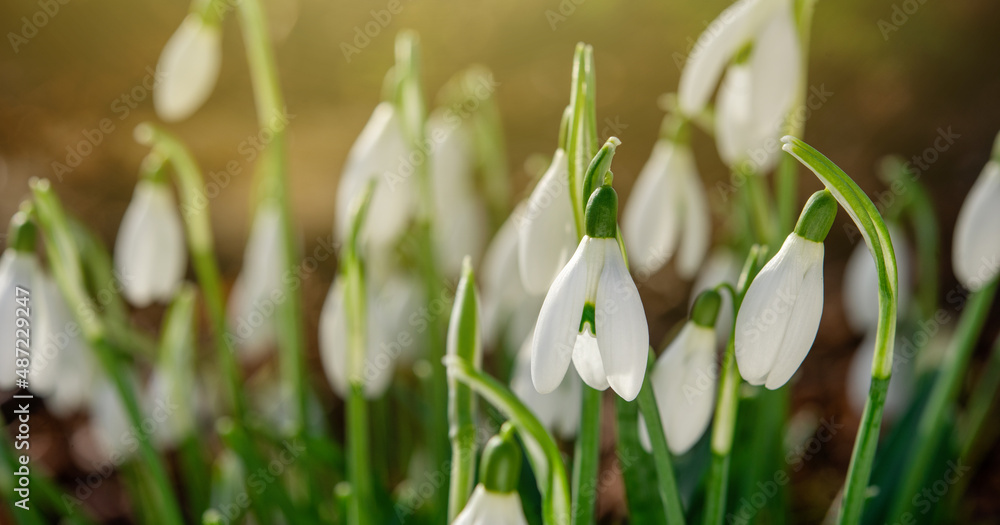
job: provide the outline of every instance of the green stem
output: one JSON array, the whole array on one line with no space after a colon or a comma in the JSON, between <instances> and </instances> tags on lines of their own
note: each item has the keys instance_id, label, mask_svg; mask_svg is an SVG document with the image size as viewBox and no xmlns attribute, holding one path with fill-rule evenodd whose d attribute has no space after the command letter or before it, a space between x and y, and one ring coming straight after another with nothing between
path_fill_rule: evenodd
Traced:
<instances>
[{"instance_id":1,"label":"green stem","mask_svg":"<svg viewBox=\"0 0 1000 525\"><path fill-rule=\"evenodd\" d=\"M95 352L107 377L112 381L124 406L130 425L134 428L142 428L143 415L138 403L139 396L118 357L118 350L108 341L106 328L85 288L78 249L74 240L64 211L48 181L42 180L31 183L38 218L47 241L48 258L60 288L88 343ZM142 433L137 437L139 458L155 487L163 523L180 525L183 521L178 503L165 466L153 447L148 434Z\"/></svg>"},{"instance_id":2,"label":"green stem","mask_svg":"<svg viewBox=\"0 0 1000 525\"><path fill-rule=\"evenodd\" d=\"M969 399L967 411L958 433L960 445L960 456L966 464L972 454L980 433L994 403L1000 384L1000 337L993 344L988 363Z\"/></svg>"},{"instance_id":3,"label":"green stem","mask_svg":"<svg viewBox=\"0 0 1000 525\"><path fill-rule=\"evenodd\" d=\"M452 442L451 473L448 512L448 522L452 521L466 505L474 486L476 466L476 397L472 389L453 378L448 378L449 402L450 437ZM448 329L447 353L458 357L481 369L482 362L479 326L478 300L475 285L475 278L471 264L471 259L467 256L463 262L462 276L457 289Z\"/></svg>"},{"instance_id":4,"label":"green stem","mask_svg":"<svg viewBox=\"0 0 1000 525\"><path fill-rule=\"evenodd\" d=\"M653 450L654 463L656 468L659 490L668 525L683 525L685 522L682 502L681 502L672 463L672 457L663 430L663 426L648 372L638 395L639 409L644 419ZM650 362L654 361L652 354Z\"/></svg>"},{"instance_id":5,"label":"green stem","mask_svg":"<svg viewBox=\"0 0 1000 525\"><path fill-rule=\"evenodd\" d=\"M948 357L938 374L926 406L920 418L913 443L915 448L910 455L907 471L902 478L904 482L895 499L890 517L897 522L907 510L923 485L944 433L944 420L948 413L955 409L955 401L973 351L979 338L998 288L998 282L996 278L988 285L969 296L966 312L962 317L946 354Z\"/></svg>"},{"instance_id":6,"label":"green stem","mask_svg":"<svg viewBox=\"0 0 1000 525\"><path fill-rule=\"evenodd\" d=\"M229 409L235 419L242 421L245 414L245 405L243 400L240 374L233 348L227 335L228 329L225 311L225 302L221 282L221 276L216 257L208 203L202 172L190 152L179 139L159 127L144 122L135 129L136 141L154 148L170 162L176 172L182 211L193 267L204 296L207 312L212 328L212 338L226 391Z\"/></svg>"},{"instance_id":7,"label":"green stem","mask_svg":"<svg viewBox=\"0 0 1000 525\"><path fill-rule=\"evenodd\" d=\"M352 488L352 493L348 515L348 522L353 525L364 525L371 523L375 508L369 460L371 453L369 448L368 409L361 385L352 384L347 407L348 447L351 452L348 456L348 475Z\"/></svg>"},{"instance_id":8,"label":"green stem","mask_svg":"<svg viewBox=\"0 0 1000 525\"><path fill-rule=\"evenodd\" d=\"M602 392L583 384L580 432L575 446L572 482L573 506L572 523L576 525L593 523L596 503L596 482L600 460L600 432Z\"/></svg>"},{"instance_id":9,"label":"green stem","mask_svg":"<svg viewBox=\"0 0 1000 525\"><path fill-rule=\"evenodd\" d=\"M259 128L271 130L272 138L260 161L265 164L259 172L263 178L257 189L278 206L282 223L283 237L282 255L284 272L289 272L295 267L299 259L292 222L292 216L287 174L287 150L285 132L287 126L286 109L279 86L275 60L260 0L241 0L237 5L252 82ZM292 388L295 401L293 408L294 434L305 432L308 407L308 388L305 370L305 345L300 284L282 279L284 298L276 307L277 311L280 365L284 383Z\"/></svg>"}]
</instances>

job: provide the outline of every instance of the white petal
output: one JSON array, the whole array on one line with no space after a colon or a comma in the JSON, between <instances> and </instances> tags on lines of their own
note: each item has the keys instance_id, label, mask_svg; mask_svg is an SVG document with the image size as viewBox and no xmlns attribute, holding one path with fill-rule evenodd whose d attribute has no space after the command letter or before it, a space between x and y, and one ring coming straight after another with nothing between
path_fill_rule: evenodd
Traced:
<instances>
[{"instance_id":1,"label":"white petal","mask_svg":"<svg viewBox=\"0 0 1000 525\"><path fill-rule=\"evenodd\" d=\"M572 353L578 333L586 296L586 284L588 269L586 254L589 239L585 238L571 259L557 276L546 296L539 314L532 345L531 371L533 384L539 393L549 393L556 389L561 382L572 358Z\"/></svg>"},{"instance_id":2,"label":"white petal","mask_svg":"<svg viewBox=\"0 0 1000 525\"><path fill-rule=\"evenodd\" d=\"M704 435L712 416L717 384L717 369L715 351L716 344L714 330L687 322L675 339L658 359L652 371L651 380L668 445L674 454L684 454Z\"/></svg>"},{"instance_id":3,"label":"white petal","mask_svg":"<svg viewBox=\"0 0 1000 525\"><path fill-rule=\"evenodd\" d=\"M511 379L511 389L518 397L536 416L542 424L563 439L572 439L578 431L580 416L581 389L582 385L580 378L574 370L570 370L555 391L547 394L541 394L536 391L531 381L531 345L533 334L529 333L517 354Z\"/></svg>"},{"instance_id":4,"label":"white petal","mask_svg":"<svg viewBox=\"0 0 1000 525\"><path fill-rule=\"evenodd\" d=\"M504 494L489 491L480 483L474 491L462 512L453 520L452 525L527 525L519 495L516 491Z\"/></svg>"},{"instance_id":5,"label":"white petal","mask_svg":"<svg viewBox=\"0 0 1000 525\"><path fill-rule=\"evenodd\" d=\"M501 226L489 244L483 257L480 269L483 304L483 332L485 340L494 343L500 335L500 328L509 314L526 295L521 282L518 266L518 232L513 217L521 211L515 209L511 216Z\"/></svg>"},{"instance_id":6,"label":"white petal","mask_svg":"<svg viewBox=\"0 0 1000 525\"><path fill-rule=\"evenodd\" d=\"M412 214L413 202L412 195L416 187L415 166L411 159L409 147L405 137L401 118L393 105L384 101L376 107L372 115L350 150L338 184L335 208L335 231L339 239L345 239L348 231L353 201L364 189L369 180L378 180L362 236L376 244L382 245L390 243L402 232ZM426 158L422 155L414 160L426 163Z\"/></svg>"},{"instance_id":7,"label":"white petal","mask_svg":"<svg viewBox=\"0 0 1000 525\"><path fill-rule=\"evenodd\" d=\"M720 87L716 107L715 118L716 143L720 157L727 166L734 168L749 156L748 151L751 147L755 135L754 130L752 99L752 71L748 63L730 65Z\"/></svg>"},{"instance_id":8,"label":"white petal","mask_svg":"<svg viewBox=\"0 0 1000 525\"><path fill-rule=\"evenodd\" d=\"M475 195L470 194L463 197L450 200L448 205L438 208L435 217L435 234L433 238L437 258L436 262L445 276L456 277L460 274L464 257L469 254L474 261L478 261L486 242L489 220L485 206Z\"/></svg>"},{"instance_id":9,"label":"white petal","mask_svg":"<svg viewBox=\"0 0 1000 525\"><path fill-rule=\"evenodd\" d=\"M696 170L689 150L684 147L684 152L681 156L689 168L679 171L682 201L681 206L684 216L683 231L676 264L678 275L685 280L689 280L694 277L703 262L711 242L711 219L703 187Z\"/></svg>"},{"instance_id":10,"label":"white petal","mask_svg":"<svg viewBox=\"0 0 1000 525\"><path fill-rule=\"evenodd\" d=\"M653 274L671 259L676 247L681 225L677 196L680 171L685 168L684 153L672 141L660 140L656 144L650 157L639 174L623 213L621 226L631 262L640 274Z\"/></svg>"},{"instance_id":11,"label":"white petal","mask_svg":"<svg viewBox=\"0 0 1000 525\"><path fill-rule=\"evenodd\" d=\"M597 338L601 355L611 388L626 401L630 401L637 396L644 378L649 348L648 328L643 307L637 290L627 269L615 239L597 239L593 241L604 243L605 262L598 287L595 307Z\"/></svg>"},{"instance_id":12,"label":"white petal","mask_svg":"<svg viewBox=\"0 0 1000 525\"><path fill-rule=\"evenodd\" d=\"M192 13L187 16L164 47L156 67L156 84L153 95L154 108L161 119L169 122L183 120L195 112L210 96L218 78L221 61L221 31L218 25L206 25L200 15Z\"/></svg>"},{"instance_id":13,"label":"white petal","mask_svg":"<svg viewBox=\"0 0 1000 525\"><path fill-rule=\"evenodd\" d=\"M543 294L564 265L576 242L573 213L568 187L568 164L565 151L557 150L550 166L533 191L522 213L515 220L519 233L519 267L524 288L531 294Z\"/></svg>"},{"instance_id":14,"label":"white petal","mask_svg":"<svg viewBox=\"0 0 1000 525\"><path fill-rule=\"evenodd\" d=\"M843 285L843 300L844 312L850 327L857 333L865 333L877 325L878 317L878 276L875 263L866 245L860 242L855 248L846 264ZM906 238L902 231L893 224L887 224L896 257L898 276L897 296L899 307L897 312L899 316L903 316L910 300L912 284L912 271L911 252Z\"/></svg>"},{"instance_id":15,"label":"white petal","mask_svg":"<svg viewBox=\"0 0 1000 525\"><path fill-rule=\"evenodd\" d=\"M81 408L88 402L95 373L95 364L89 349L55 281L39 270L35 279L33 302L37 315L34 327L31 352L31 391L44 395L47 409L58 416L64 416Z\"/></svg>"},{"instance_id":16,"label":"white petal","mask_svg":"<svg viewBox=\"0 0 1000 525\"><path fill-rule=\"evenodd\" d=\"M36 279L35 275L39 272L37 260L34 253L21 252L8 247L0 258L0 292L4 300L0 300L0 342L3 346L6 358L10 359L9 363L3 365L3 372L0 376L0 391L14 388L17 377L13 366L17 337L15 322L17 318L16 311L20 306L14 300L16 293L16 287L22 288L30 292Z\"/></svg>"},{"instance_id":17,"label":"white petal","mask_svg":"<svg viewBox=\"0 0 1000 525\"><path fill-rule=\"evenodd\" d=\"M774 388L779 378L784 376L785 382L797 368L808 351L815 336L822 311L822 273L823 245L803 238L794 233L788 236L778 253L765 265L748 289L737 317L735 339L735 353L740 373L750 384L761 385L767 381L769 388ZM796 325L791 325L794 318Z\"/></svg>"},{"instance_id":18,"label":"white petal","mask_svg":"<svg viewBox=\"0 0 1000 525\"><path fill-rule=\"evenodd\" d=\"M577 335L576 342L573 351L573 363L580 376L587 385L594 389L603 391L607 389L609 385L602 361L596 337L591 335L589 329L585 328L583 332Z\"/></svg>"},{"instance_id":19,"label":"white petal","mask_svg":"<svg viewBox=\"0 0 1000 525\"><path fill-rule=\"evenodd\" d=\"M322 365L328 381L333 389L342 399L346 399L350 390L348 375L347 355L348 349L347 324L345 310L343 302L344 286L342 280L338 277L330 287L320 314L318 338Z\"/></svg>"},{"instance_id":20,"label":"white petal","mask_svg":"<svg viewBox=\"0 0 1000 525\"><path fill-rule=\"evenodd\" d=\"M118 463L135 452L136 448L133 443L138 438L137 431L131 427L127 413L117 389L107 379L102 379L95 388L90 407L90 429L94 432L99 448L99 453L106 462L116 458L113 462ZM126 379L135 384L134 376Z\"/></svg>"},{"instance_id":21,"label":"white petal","mask_svg":"<svg viewBox=\"0 0 1000 525\"><path fill-rule=\"evenodd\" d=\"M172 297L183 279L187 256L182 223L172 194L166 184L142 180L137 184L133 197L123 217L115 245L115 266L123 286L123 293L130 302L139 307L146 307L154 301L168 302Z\"/></svg>"},{"instance_id":22,"label":"white petal","mask_svg":"<svg viewBox=\"0 0 1000 525\"><path fill-rule=\"evenodd\" d=\"M997 235L997 226L1000 222L1000 176L1000 163L991 160L986 165L967 196L958 216L955 228L952 256L955 275L962 284L971 291L980 289L994 278L1000 271L1000 235Z\"/></svg>"},{"instance_id":23,"label":"white petal","mask_svg":"<svg viewBox=\"0 0 1000 525\"><path fill-rule=\"evenodd\" d=\"M703 110L711 95L723 69L734 54L756 34L776 7L783 4L787 5L786 0L744 0L735 3L722 12L701 34L692 49L683 68L678 88L678 102L683 113L690 116L696 115Z\"/></svg>"},{"instance_id":24,"label":"white petal","mask_svg":"<svg viewBox=\"0 0 1000 525\"><path fill-rule=\"evenodd\" d=\"M281 288L282 271L283 236L279 211L273 206L262 206L255 215L244 254L244 266L233 287L227 309L227 315L233 335L237 338L241 352L241 357L251 361L259 359L275 342L275 303L273 297Z\"/></svg>"}]
</instances>

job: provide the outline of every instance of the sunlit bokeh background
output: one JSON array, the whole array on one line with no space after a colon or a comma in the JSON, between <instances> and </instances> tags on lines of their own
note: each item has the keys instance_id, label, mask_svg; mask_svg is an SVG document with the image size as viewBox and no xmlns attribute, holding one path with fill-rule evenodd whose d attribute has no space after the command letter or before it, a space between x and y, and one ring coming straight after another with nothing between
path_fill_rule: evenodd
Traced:
<instances>
[{"instance_id":1,"label":"sunlit bokeh background","mask_svg":"<svg viewBox=\"0 0 1000 525\"><path fill-rule=\"evenodd\" d=\"M393 36L405 27L417 30L422 39L425 89L430 102L449 77L468 66L480 63L493 71L506 139L512 206L537 174L537 155L550 155L555 148L560 117L568 98L573 47L580 40L594 45L598 75L598 127L603 137L617 135L623 142L615 159L616 183L625 203L637 173L651 151L663 113L656 101L676 89L683 57L700 33L728 1L478 0L459 2L400 0L401 11L385 20L386 1L269 0L270 21L288 111L291 178L295 218L307 251L329 235L338 176L350 146L378 101L384 74L393 62ZM1000 123L1000 3L989 0L820 0L816 7L809 61L809 86L828 94L807 120L805 138L846 170L876 200L884 188L875 175L879 159L886 154L923 155L945 131L957 136L920 175L933 198L942 230L942 294L957 287L950 270L950 237L958 207L987 159ZM22 26L41 9L35 1L0 3L0 28L6 36L0 47L0 217L9 217L27 194L29 177L49 177L71 212L87 221L110 247L131 194L145 149L131 138L135 125L156 118L146 84L163 46L189 8L183 0L69 0L34 33ZM235 17L225 20L223 74L208 103L188 121L167 126L186 141L211 181L234 160L238 171L210 203L222 271L230 282L237 274L248 229L252 166L242 143L257 133L248 73ZM801 522L819 521L837 490L847 467L857 419L844 400L843 383L850 354L860 340L847 331L839 298L843 266L855 240L843 233L846 217L842 212L827 243L827 304L816 345L793 386L793 409L806 409L848 425L794 477L792 506ZM685 314L689 287L666 271L640 286L656 342ZM977 471L969 499L976 517L1000 514L1000 455L993 453ZM697 161L716 214L717 236L726 204L716 184L729 178L709 136L695 135ZM335 269L331 260L305 283L311 360L318 364L315 347L316 318ZM621 495L608 490L600 505L613 517ZM57 176L53 162L69 163L74 152L82 157L71 172ZM805 175L799 189L803 198L820 185ZM991 342L998 329L994 314L983 339ZM378 34L355 40L360 31L375 22ZM158 316L138 319L154 330ZM34 35L15 43L9 34ZM359 53L345 53L345 46L357 46ZM312 383L327 389L319 374Z\"/></svg>"}]
</instances>

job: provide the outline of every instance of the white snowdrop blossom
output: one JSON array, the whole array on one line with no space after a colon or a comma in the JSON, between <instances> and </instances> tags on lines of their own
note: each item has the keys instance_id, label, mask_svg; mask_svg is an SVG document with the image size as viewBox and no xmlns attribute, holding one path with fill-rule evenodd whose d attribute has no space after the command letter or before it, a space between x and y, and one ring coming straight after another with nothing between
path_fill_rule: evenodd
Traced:
<instances>
[{"instance_id":1,"label":"white snowdrop blossom","mask_svg":"<svg viewBox=\"0 0 1000 525\"><path fill-rule=\"evenodd\" d=\"M427 136L435 140L435 146L429 154L429 167L433 192L435 234L433 239L436 249L437 261L446 276L458 276L463 258L470 254L476 261L482 253L486 241L488 218L485 205L477 196L474 184L475 159L468 129L463 124L456 125L441 113L436 113L427 120ZM370 220L378 220L374 215Z\"/></svg>"},{"instance_id":2,"label":"white snowdrop blossom","mask_svg":"<svg viewBox=\"0 0 1000 525\"><path fill-rule=\"evenodd\" d=\"M17 293L17 288L21 288L30 294L37 275L40 271L35 253L27 250L20 250L13 247L8 247L0 258L0 293L4 299L0 304L0 339L11 359L10 364L4 365L4 371L0 378L0 390L5 390L13 388L18 377L13 366L17 338L15 321L18 317L14 311L22 306L15 301L15 297L25 297L24 293Z\"/></svg>"},{"instance_id":3,"label":"white snowdrop blossom","mask_svg":"<svg viewBox=\"0 0 1000 525\"><path fill-rule=\"evenodd\" d=\"M140 180L120 225L115 245L114 258L115 268L122 281L123 295L136 307L145 307L154 302L167 302L172 298L182 281L186 269L187 252L182 221L170 188L163 182L148 180Z\"/></svg>"},{"instance_id":4,"label":"white snowdrop blossom","mask_svg":"<svg viewBox=\"0 0 1000 525\"><path fill-rule=\"evenodd\" d=\"M848 324L857 334L864 334L876 328L879 316L878 303L879 280L875 263L866 244L862 242L856 246L846 264L843 285L843 307ZM902 318L910 301L912 277L911 250L903 232L893 224L888 224L888 229L896 259L898 280L897 295L897 316Z\"/></svg>"},{"instance_id":5,"label":"white snowdrop blossom","mask_svg":"<svg viewBox=\"0 0 1000 525\"><path fill-rule=\"evenodd\" d=\"M764 173L773 168L780 151L779 137L794 103L801 79L801 50L794 19L793 6L791 0L743 0L726 9L700 36L682 72L678 92L678 102L683 113L692 116L703 111L725 68L725 75L719 88L715 114L716 138L720 156L731 168L745 162L752 163L756 172ZM742 49L749 49L749 56L739 56Z\"/></svg>"},{"instance_id":6,"label":"white snowdrop blossom","mask_svg":"<svg viewBox=\"0 0 1000 525\"><path fill-rule=\"evenodd\" d=\"M94 361L80 329L53 278L39 271L34 282L35 310L38 314L35 326L30 373L32 391L44 396L47 409L58 416L65 416L81 408L87 403L92 392L96 369Z\"/></svg>"},{"instance_id":7,"label":"white snowdrop blossom","mask_svg":"<svg viewBox=\"0 0 1000 525\"><path fill-rule=\"evenodd\" d=\"M259 360L276 342L276 328L274 294L281 290L283 242L280 211L275 205L261 204L255 214L243 258L244 265L234 284L227 307L227 315L230 327L238 343L241 358L250 361Z\"/></svg>"},{"instance_id":8,"label":"white snowdrop blossom","mask_svg":"<svg viewBox=\"0 0 1000 525\"><path fill-rule=\"evenodd\" d=\"M557 388L548 394L541 394L533 386L531 376L531 344L533 336L533 331L524 341L517 355L511 380L511 389L518 397L535 415L544 426L563 439L569 440L576 436L579 429L581 412L580 408L582 383L578 374L570 369Z\"/></svg>"},{"instance_id":9,"label":"white snowdrop blossom","mask_svg":"<svg viewBox=\"0 0 1000 525\"><path fill-rule=\"evenodd\" d=\"M414 159L404 133L403 120L397 108L389 102L381 102L375 109L361 133L349 151L338 185L335 207L335 229L338 239L346 239L350 226L351 204L371 180L377 181L370 205L370 220L366 220L362 232L362 238L378 246L389 245L400 236L412 215L414 207L413 193L417 189L415 171L417 162L427 162L423 156Z\"/></svg>"},{"instance_id":10,"label":"white snowdrop blossom","mask_svg":"<svg viewBox=\"0 0 1000 525\"><path fill-rule=\"evenodd\" d=\"M713 326L706 326L690 320L654 364L650 379L667 442L671 452L678 455L686 452L697 443L708 427L712 417L717 386L716 335ZM645 420L640 417L640 439L647 450L651 449Z\"/></svg>"},{"instance_id":11,"label":"white snowdrop blossom","mask_svg":"<svg viewBox=\"0 0 1000 525\"><path fill-rule=\"evenodd\" d=\"M523 341L526 331L516 334L517 328L513 328L514 320L520 310L534 310L534 318L526 329L531 330L541 303L528 293L524 288L519 274L518 263L518 232L513 218L523 210L523 204L518 206L501 226L487 247L483 257L480 271L482 288L482 328L484 339L488 344L497 345L502 337L507 336L514 342ZM509 328L513 329L515 333L510 332Z\"/></svg>"},{"instance_id":12,"label":"white snowdrop blossom","mask_svg":"<svg viewBox=\"0 0 1000 525\"><path fill-rule=\"evenodd\" d=\"M987 163L965 199L958 216L954 232L952 260L955 275L964 287L972 291L980 290L1000 273L1000 237L997 233L997 226L1000 222L1000 151L1000 137L998 137L993 159Z\"/></svg>"},{"instance_id":13,"label":"white snowdrop blossom","mask_svg":"<svg viewBox=\"0 0 1000 525\"><path fill-rule=\"evenodd\" d=\"M640 173L623 214L622 228L630 259L639 273L648 275L656 272L677 254L676 266L678 274L685 279L691 279L701 266L711 241L711 219L705 195L689 145L662 138L657 142L649 159Z\"/></svg>"},{"instance_id":14,"label":"white snowdrop blossom","mask_svg":"<svg viewBox=\"0 0 1000 525\"><path fill-rule=\"evenodd\" d=\"M648 353L648 329L642 304L615 237L617 208L617 196L609 185L594 191L587 210L587 231L573 256L558 275L546 295L538 319L532 345L531 370L533 385L542 394L553 392L562 382L571 360L585 383L596 389L605 389L609 386L621 397L630 401L638 395L644 376Z\"/></svg>"},{"instance_id":15,"label":"white snowdrop blossom","mask_svg":"<svg viewBox=\"0 0 1000 525\"><path fill-rule=\"evenodd\" d=\"M171 37L163 49L156 67L156 83L153 93L154 108L159 117L168 122L184 120L198 110L211 94L218 79L221 62L221 29L218 23L209 21L200 13L190 13Z\"/></svg>"},{"instance_id":16,"label":"white snowdrop blossom","mask_svg":"<svg viewBox=\"0 0 1000 525\"><path fill-rule=\"evenodd\" d=\"M115 458L115 462L119 462L131 456L137 449L134 443L139 437L135 432L144 432L131 426L126 408L116 387L106 378L101 378L97 382L90 400L90 416L89 429L93 434L97 443L98 462L110 462ZM133 375L126 378L132 385L137 384ZM159 428L153 428L154 433Z\"/></svg>"},{"instance_id":17,"label":"white snowdrop blossom","mask_svg":"<svg viewBox=\"0 0 1000 525\"><path fill-rule=\"evenodd\" d=\"M568 162L566 152L561 148L556 151L549 167L538 182L521 212L513 215L518 232L518 265L525 290L534 295L544 294L572 254L577 240L568 182Z\"/></svg>"},{"instance_id":18,"label":"white snowdrop blossom","mask_svg":"<svg viewBox=\"0 0 1000 525\"><path fill-rule=\"evenodd\" d=\"M814 194L806 204L793 233L789 234L778 252L760 271L747 290L737 316L735 331L735 355L740 373L751 385L762 385L773 390L785 384L797 370L808 353L816 336L822 314L824 297L823 278L824 241L836 214L837 205L831 193L824 190Z\"/></svg>"},{"instance_id":19,"label":"white snowdrop blossom","mask_svg":"<svg viewBox=\"0 0 1000 525\"><path fill-rule=\"evenodd\" d=\"M453 520L452 525L527 525L520 497L516 491L503 493L490 491L481 484L476 487L462 512Z\"/></svg>"}]
</instances>

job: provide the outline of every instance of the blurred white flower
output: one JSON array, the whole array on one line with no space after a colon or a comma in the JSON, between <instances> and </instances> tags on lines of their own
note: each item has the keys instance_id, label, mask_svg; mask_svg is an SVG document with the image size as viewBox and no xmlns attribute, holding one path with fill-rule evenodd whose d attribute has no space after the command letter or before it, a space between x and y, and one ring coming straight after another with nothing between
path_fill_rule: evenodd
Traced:
<instances>
[{"instance_id":1,"label":"blurred white flower","mask_svg":"<svg viewBox=\"0 0 1000 525\"><path fill-rule=\"evenodd\" d=\"M636 397L644 377L648 351L648 330L644 310L634 283L625 265L619 246L614 238L594 238L584 235L574 255L555 279L545 298L538 319L533 340L531 366L533 384L540 393L552 393L562 382L570 362L574 363L583 380L593 388L602 389L610 386L619 396L630 401Z\"/></svg>"},{"instance_id":2,"label":"blurred white flower","mask_svg":"<svg viewBox=\"0 0 1000 525\"><path fill-rule=\"evenodd\" d=\"M501 493L488 490L481 484L476 487L461 513L453 520L452 525L528 525L525 517L520 498L516 491Z\"/></svg>"},{"instance_id":3,"label":"blurred white flower","mask_svg":"<svg viewBox=\"0 0 1000 525\"><path fill-rule=\"evenodd\" d=\"M868 399L872 378L872 363L876 341L876 331L873 326L868 332L852 357L847 376L847 397L852 409L858 414L862 413ZM883 417L893 419L903 413L911 400L913 377L913 360L896 358L893 363L892 374L883 410ZM895 348L903 348L902 343L898 339Z\"/></svg>"},{"instance_id":4,"label":"blurred white flower","mask_svg":"<svg viewBox=\"0 0 1000 525\"><path fill-rule=\"evenodd\" d=\"M545 293L568 260L577 242L572 206L568 183L568 161L565 151L561 148L556 151L549 168L541 177L520 214L513 216L519 233L518 262L523 286L530 293L536 295Z\"/></svg>"},{"instance_id":5,"label":"blurred white flower","mask_svg":"<svg viewBox=\"0 0 1000 525\"><path fill-rule=\"evenodd\" d=\"M267 350L273 347L276 341L276 328L274 294L280 290L283 270L283 236L280 213L276 206L262 203L255 214L243 258L243 267L233 286L227 307L227 315L230 327L238 343L241 358L252 361L262 358Z\"/></svg>"},{"instance_id":6,"label":"blurred white flower","mask_svg":"<svg viewBox=\"0 0 1000 525\"><path fill-rule=\"evenodd\" d=\"M136 432L146 432L146 430L132 428L127 411L115 386L103 377L97 380L90 401L90 419L88 427L96 439L97 446L95 463L106 463L119 464L137 451L135 444L140 437ZM130 376L126 378L134 385L134 377ZM154 428L153 433L158 429Z\"/></svg>"},{"instance_id":7,"label":"blurred white flower","mask_svg":"<svg viewBox=\"0 0 1000 525\"><path fill-rule=\"evenodd\" d=\"M987 163L963 203L956 222L952 254L954 273L963 286L972 291L980 289L994 279L1000 271L1000 237L997 233L997 226L1000 221L1000 154L996 152L994 158ZM995 149L1000 150L1000 139L999 137Z\"/></svg>"},{"instance_id":8,"label":"blurred white flower","mask_svg":"<svg viewBox=\"0 0 1000 525\"><path fill-rule=\"evenodd\" d=\"M137 307L146 307L155 301L167 302L173 297L183 279L187 262L187 252L182 221L173 196L167 184L158 181L140 180L136 187L131 201L122 219L115 244L114 257L115 268L122 282L124 297Z\"/></svg>"},{"instance_id":9,"label":"blurred white flower","mask_svg":"<svg viewBox=\"0 0 1000 525\"><path fill-rule=\"evenodd\" d=\"M168 122L184 120L198 110L211 94L219 75L221 60L221 30L218 24L207 22L201 14L189 13L164 47L156 67L157 82L153 94L154 107L159 117Z\"/></svg>"},{"instance_id":10,"label":"blurred white flower","mask_svg":"<svg viewBox=\"0 0 1000 525\"><path fill-rule=\"evenodd\" d=\"M816 336L822 314L824 293L823 286L824 243L809 240L793 232L786 239L778 253L763 267L748 289L737 316L735 338L735 353L740 374L752 385L763 385L772 390L783 386L796 371L808 353Z\"/></svg>"},{"instance_id":11,"label":"blurred white flower","mask_svg":"<svg viewBox=\"0 0 1000 525\"><path fill-rule=\"evenodd\" d=\"M864 334L876 328L879 316L878 303L879 280L875 263L865 243L861 242L855 248L847 262L845 269L843 287L843 301L844 312L849 325L855 333ZM910 303L912 276L911 250L903 232L892 223L888 227L896 258L898 278L897 297L897 316L903 317Z\"/></svg>"},{"instance_id":12,"label":"blurred white flower","mask_svg":"<svg viewBox=\"0 0 1000 525\"><path fill-rule=\"evenodd\" d=\"M748 160L754 164L756 172L763 173L772 169L780 151L779 138L786 118L794 103L801 79L801 50L794 19L793 6L789 0L742 0L727 8L700 36L682 72L678 90L678 102L683 113L692 116L703 111L724 69L729 64L719 89L715 118L715 131L720 157L731 167ZM749 55L737 63L729 63L749 44Z\"/></svg>"},{"instance_id":13,"label":"blurred white flower","mask_svg":"<svg viewBox=\"0 0 1000 525\"><path fill-rule=\"evenodd\" d=\"M34 332L35 337L32 343L31 376L31 389L44 397L47 410L58 416L65 416L84 407L92 393L96 372L96 368L91 351L83 337L81 329L74 319L55 281L43 272L38 272L35 281L35 310L38 314Z\"/></svg>"},{"instance_id":14,"label":"blurred white flower","mask_svg":"<svg viewBox=\"0 0 1000 525\"><path fill-rule=\"evenodd\" d=\"M0 258L0 297L5 298L0 303L0 341L10 358L10 363L5 365L3 374L0 374L0 390L10 389L14 387L17 379L13 363L17 339L16 310L21 307L13 298L26 296L15 292L18 287L28 291L29 305L32 298L31 293L33 284L36 280L36 276L40 271L35 253L31 251L22 251L9 246Z\"/></svg>"},{"instance_id":15,"label":"blurred white flower","mask_svg":"<svg viewBox=\"0 0 1000 525\"><path fill-rule=\"evenodd\" d=\"M673 454L680 455L691 449L698 441L707 429L712 417L717 386L716 339L714 328L701 325L693 321L688 321L674 340L657 360L651 373L650 379L668 446ZM640 416L639 438L645 449L651 450L645 419Z\"/></svg>"},{"instance_id":16,"label":"blurred white flower","mask_svg":"<svg viewBox=\"0 0 1000 525\"><path fill-rule=\"evenodd\" d=\"M693 305L697 297L704 291L715 287L724 282L735 286L739 278L742 268L741 260L727 247L717 247L711 252L698 274L692 287L689 305ZM716 336L719 344L723 345L727 343L732 332L733 318L732 296L727 293L722 293L720 310L715 325Z\"/></svg>"},{"instance_id":17,"label":"blurred white flower","mask_svg":"<svg viewBox=\"0 0 1000 525\"><path fill-rule=\"evenodd\" d=\"M334 230L340 240L346 239L350 226L351 205L354 199L373 178L378 181L370 204L369 217L365 222L362 238L380 246L388 245L395 241L403 231L412 215L415 201L413 195L418 188L416 174L417 164L428 161L424 153L412 155L405 136L402 118L395 106L387 102L381 102L375 109L369 120L350 150L338 184L335 208L336 223Z\"/></svg>"},{"instance_id":18,"label":"blurred white flower","mask_svg":"<svg viewBox=\"0 0 1000 525\"><path fill-rule=\"evenodd\" d=\"M482 287L482 316L484 340L490 345L495 346L503 342L508 343L508 348L515 350L533 328L544 297L530 294L524 289L519 273L518 260L518 233L515 223L515 218L523 208L523 204L518 206L501 226L489 244L483 257L480 271Z\"/></svg>"},{"instance_id":19,"label":"blurred white flower","mask_svg":"<svg viewBox=\"0 0 1000 525\"><path fill-rule=\"evenodd\" d=\"M441 113L435 113L427 121L427 134L436 144L428 157L433 191L435 236L433 240L436 248L437 262L447 276L458 276L464 257L469 254L476 261L482 253L486 240L488 219L485 205L477 196L474 184L475 159L470 137L465 126L455 124ZM377 216L372 216L370 220L377 220Z\"/></svg>"},{"instance_id":20,"label":"blurred white flower","mask_svg":"<svg viewBox=\"0 0 1000 525\"><path fill-rule=\"evenodd\" d=\"M540 394L533 386L531 376L531 344L534 332L528 334L517 355L511 379L511 389L518 397L535 415L544 426L561 438L569 440L576 436L579 428L581 412L581 379L575 371L569 370L557 388L548 394Z\"/></svg>"},{"instance_id":21,"label":"blurred white flower","mask_svg":"<svg viewBox=\"0 0 1000 525\"><path fill-rule=\"evenodd\" d=\"M690 279L699 269L711 242L711 220L705 195L689 146L666 139L662 139L657 142L649 159L640 173L622 217L622 233L627 242L629 259L640 274L652 274L659 270L677 253L676 271L683 279Z\"/></svg>"}]
</instances>

